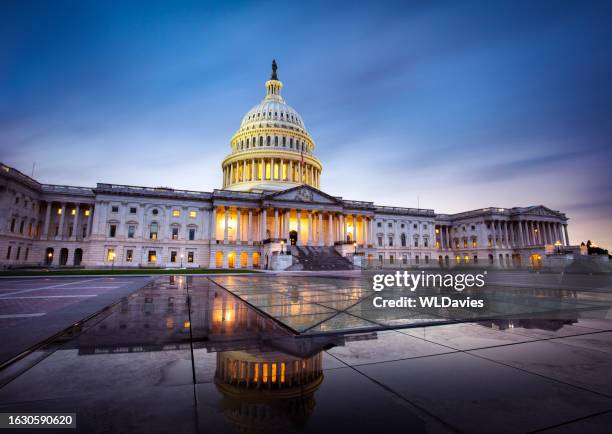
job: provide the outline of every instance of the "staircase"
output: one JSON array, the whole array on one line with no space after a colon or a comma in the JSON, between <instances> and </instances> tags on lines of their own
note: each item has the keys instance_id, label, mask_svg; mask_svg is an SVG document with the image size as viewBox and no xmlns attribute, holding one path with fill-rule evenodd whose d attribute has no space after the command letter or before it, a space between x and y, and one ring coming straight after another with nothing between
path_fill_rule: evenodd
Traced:
<instances>
[{"instance_id":1,"label":"staircase","mask_svg":"<svg viewBox=\"0 0 612 434\"><path fill-rule=\"evenodd\" d=\"M312 271L331 270L351 270L354 268L351 262L347 259L343 257L333 247L297 246L291 246L291 254L293 257L293 265L286 269L287 271L296 270Z\"/></svg>"}]
</instances>

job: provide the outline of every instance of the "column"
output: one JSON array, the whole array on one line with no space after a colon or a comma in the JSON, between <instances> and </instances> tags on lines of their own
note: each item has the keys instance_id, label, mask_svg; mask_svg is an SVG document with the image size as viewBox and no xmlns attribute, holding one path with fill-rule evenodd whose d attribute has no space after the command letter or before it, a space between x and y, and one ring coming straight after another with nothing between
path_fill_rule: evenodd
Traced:
<instances>
[{"instance_id":1,"label":"column","mask_svg":"<svg viewBox=\"0 0 612 434\"><path fill-rule=\"evenodd\" d=\"M247 230L248 244L251 245L253 240L252 227L252 210L250 207L248 210L248 223Z\"/></svg>"},{"instance_id":2,"label":"column","mask_svg":"<svg viewBox=\"0 0 612 434\"><path fill-rule=\"evenodd\" d=\"M242 239L241 232L241 209L237 207L237 215L236 234L236 238L237 244L241 244ZM239 257L237 257L236 259L237 265L239 262ZM237 255L239 255L239 252L237 252Z\"/></svg>"},{"instance_id":3,"label":"column","mask_svg":"<svg viewBox=\"0 0 612 434\"><path fill-rule=\"evenodd\" d=\"M226 244L228 243L229 235L229 230L228 225L229 227L229 207L225 205L224 210L224 219L225 223L224 230L224 243ZM224 255L225 259L227 255Z\"/></svg>"},{"instance_id":4,"label":"column","mask_svg":"<svg viewBox=\"0 0 612 434\"><path fill-rule=\"evenodd\" d=\"M567 224L563 224L564 233L565 237L565 244L566 246L570 246L570 241L568 231Z\"/></svg>"},{"instance_id":5,"label":"column","mask_svg":"<svg viewBox=\"0 0 612 434\"><path fill-rule=\"evenodd\" d=\"M234 163L230 164L229 175L230 173L229 179L230 177L230 181L229 183L230 185L234 183L234 175L233 164Z\"/></svg>"},{"instance_id":6,"label":"column","mask_svg":"<svg viewBox=\"0 0 612 434\"><path fill-rule=\"evenodd\" d=\"M369 243L370 245L374 244L374 217L368 219L369 227L369 231L368 229L369 234L368 235L369 239Z\"/></svg>"},{"instance_id":7,"label":"column","mask_svg":"<svg viewBox=\"0 0 612 434\"><path fill-rule=\"evenodd\" d=\"M301 209L297 209L297 236L296 245L301 245Z\"/></svg>"},{"instance_id":8,"label":"column","mask_svg":"<svg viewBox=\"0 0 612 434\"><path fill-rule=\"evenodd\" d=\"M285 209L283 213L284 231L283 237L289 242L290 222L290 214L291 210L289 209Z\"/></svg>"},{"instance_id":9,"label":"column","mask_svg":"<svg viewBox=\"0 0 612 434\"><path fill-rule=\"evenodd\" d=\"M348 230L347 225L347 219L348 215L341 214L340 216L341 220L342 228L341 233L342 231L342 240L343 242L346 241L347 237Z\"/></svg>"},{"instance_id":10,"label":"column","mask_svg":"<svg viewBox=\"0 0 612 434\"><path fill-rule=\"evenodd\" d=\"M274 239L278 239L279 237L279 219L278 208L274 208Z\"/></svg>"},{"instance_id":11,"label":"column","mask_svg":"<svg viewBox=\"0 0 612 434\"><path fill-rule=\"evenodd\" d=\"M312 237L313 233L312 228L313 221L312 216L312 210L308 210L307 212L308 218L308 236L307 245L312 245Z\"/></svg>"},{"instance_id":12,"label":"column","mask_svg":"<svg viewBox=\"0 0 612 434\"><path fill-rule=\"evenodd\" d=\"M362 242L364 247L368 246L367 245L366 238L366 217L364 216L362 216Z\"/></svg>"},{"instance_id":13,"label":"column","mask_svg":"<svg viewBox=\"0 0 612 434\"><path fill-rule=\"evenodd\" d=\"M555 232L555 241L559 241L562 242L563 237L561 233L560 226L560 225L558 222L554 224Z\"/></svg>"},{"instance_id":14,"label":"column","mask_svg":"<svg viewBox=\"0 0 612 434\"><path fill-rule=\"evenodd\" d=\"M64 221L66 210L66 205L65 203L61 203L61 211L59 225L58 234L56 238L57 239L61 239L63 235L63 231Z\"/></svg>"},{"instance_id":15,"label":"column","mask_svg":"<svg viewBox=\"0 0 612 434\"><path fill-rule=\"evenodd\" d=\"M80 204L76 203L75 217L73 223L72 237L71 238L72 240L76 240L77 236L78 225L80 210Z\"/></svg>"},{"instance_id":16,"label":"column","mask_svg":"<svg viewBox=\"0 0 612 434\"><path fill-rule=\"evenodd\" d=\"M241 180L244 182L247 181L246 173L247 163L246 165L246 160L247 159L243 160L243 167Z\"/></svg>"},{"instance_id":17,"label":"column","mask_svg":"<svg viewBox=\"0 0 612 434\"><path fill-rule=\"evenodd\" d=\"M331 212L329 212L328 215L328 244L331 246L335 245L334 244L333 231L333 216Z\"/></svg>"},{"instance_id":18,"label":"column","mask_svg":"<svg viewBox=\"0 0 612 434\"><path fill-rule=\"evenodd\" d=\"M524 247L525 245L525 241L523 229L523 221L518 221L518 227L520 242L520 247Z\"/></svg>"},{"instance_id":19,"label":"column","mask_svg":"<svg viewBox=\"0 0 612 434\"><path fill-rule=\"evenodd\" d=\"M260 180L264 180L265 178L265 162L263 158L260 160L261 174Z\"/></svg>"},{"instance_id":20,"label":"column","mask_svg":"<svg viewBox=\"0 0 612 434\"><path fill-rule=\"evenodd\" d=\"M547 232L549 239L549 244L554 244L555 241L553 231L553 226L552 222L547 222Z\"/></svg>"},{"instance_id":21,"label":"column","mask_svg":"<svg viewBox=\"0 0 612 434\"><path fill-rule=\"evenodd\" d=\"M358 242L357 241L357 237L356 236L357 232L356 215L354 214L351 215L352 219L353 227L353 231L352 238L354 243Z\"/></svg>"},{"instance_id":22,"label":"column","mask_svg":"<svg viewBox=\"0 0 612 434\"><path fill-rule=\"evenodd\" d=\"M267 239L267 210L266 208L262 208L262 238L261 236L262 241L266 239Z\"/></svg>"},{"instance_id":23,"label":"column","mask_svg":"<svg viewBox=\"0 0 612 434\"><path fill-rule=\"evenodd\" d=\"M503 225L506 248L510 248L510 242L508 228L508 222L504 220Z\"/></svg>"},{"instance_id":24,"label":"column","mask_svg":"<svg viewBox=\"0 0 612 434\"><path fill-rule=\"evenodd\" d=\"M47 206L46 208L44 225L43 232L43 236L44 238L48 238L50 221L51 216L52 202L47 202Z\"/></svg>"},{"instance_id":25,"label":"column","mask_svg":"<svg viewBox=\"0 0 612 434\"><path fill-rule=\"evenodd\" d=\"M87 230L86 237L89 238L92 232L92 221L94 210L93 205L89 205L88 210L89 208L89 214L87 217ZM141 219L141 224L140 226L144 227L143 225L144 221L145 220ZM141 234L143 229L141 227Z\"/></svg>"},{"instance_id":26,"label":"column","mask_svg":"<svg viewBox=\"0 0 612 434\"><path fill-rule=\"evenodd\" d=\"M216 219L217 213L217 207L213 205L211 214L210 233L210 237L211 243L215 242L216 244L216 229L217 223L216 225L217 217Z\"/></svg>"},{"instance_id":27,"label":"column","mask_svg":"<svg viewBox=\"0 0 612 434\"><path fill-rule=\"evenodd\" d=\"M320 246L324 246L324 241L323 220L323 214L322 210L318 212L318 222L319 220L317 233L318 241L318 245Z\"/></svg>"}]
</instances>

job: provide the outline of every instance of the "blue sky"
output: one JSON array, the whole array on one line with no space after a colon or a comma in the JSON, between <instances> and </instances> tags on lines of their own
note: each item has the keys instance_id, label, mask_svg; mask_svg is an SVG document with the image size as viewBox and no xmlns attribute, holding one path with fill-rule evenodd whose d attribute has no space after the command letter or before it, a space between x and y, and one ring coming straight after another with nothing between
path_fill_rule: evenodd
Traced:
<instances>
[{"instance_id":1,"label":"blue sky","mask_svg":"<svg viewBox=\"0 0 612 434\"><path fill-rule=\"evenodd\" d=\"M300 112L317 145L316 153L323 163L322 189L330 194L387 205L419 206L442 212L455 212L487 206L507 207L541 204L566 212L571 219L570 233L573 243L588 238L612 248L612 25L612 2L349 2L179 2L5 1L0 4L0 160L29 174L35 161L35 177L41 182L90 186L105 182L211 191L221 185L220 161L229 151L229 141L244 113L263 97L272 57L277 59L286 101Z\"/></svg>"}]
</instances>

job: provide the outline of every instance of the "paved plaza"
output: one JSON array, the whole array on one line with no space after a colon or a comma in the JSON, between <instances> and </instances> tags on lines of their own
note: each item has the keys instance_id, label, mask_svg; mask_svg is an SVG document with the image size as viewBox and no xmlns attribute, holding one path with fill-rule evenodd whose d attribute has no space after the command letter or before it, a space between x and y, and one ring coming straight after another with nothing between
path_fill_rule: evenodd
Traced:
<instances>
[{"instance_id":1,"label":"paved plaza","mask_svg":"<svg viewBox=\"0 0 612 434\"><path fill-rule=\"evenodd\" d=\"M403 432L536 432L565 433L606 432L612 419L612 312L607 306L609 296L599 282L577 292L558 279L558 289L516 288L496 283L497 302L528 308L509 318L474 318L468 322L441 317L434 319L429 311L418 317L389 312L373 313L365 308L372 295L367 278L356 275L328 275L168 276L138 282L139 287L116 299L110 308L99 312L81 325L0 371L0 412L77 412L77 432L243 432L274 433L343 431L357 434L396 430ZM108 279L79 284L77 279L62 288L78 287L81 295L88 285L110 286ZM19 323L25 329L31 319Z\"/></svg>"}]
</instances>

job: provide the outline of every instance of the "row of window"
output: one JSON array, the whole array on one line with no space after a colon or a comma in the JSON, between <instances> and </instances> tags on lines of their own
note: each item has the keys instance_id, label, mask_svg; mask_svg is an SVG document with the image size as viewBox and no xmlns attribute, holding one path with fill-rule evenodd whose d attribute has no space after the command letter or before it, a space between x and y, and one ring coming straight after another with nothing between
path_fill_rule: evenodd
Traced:
<instances>
[{"instance_id":1,"label":"row of window","mask_svg":"<svg viewBox=\"0 0 612 434\"><path fill-rule=\"evenodd\" d=\"M153 222L149 227L149 239L154 240L158 240L159 227L158 223ZM128 225L127 230L127 238L134 238L136 231L136 225ZM109 227L109 238L115 238L117 234L117 225L112 223ZM179 227L171 227L171 239L175 240L179 239ZM196 230L195 228L188 228L188 240L192 241L195 240Z\"/></svg>"},{"instance_id":2,"label":"row of window","mask_svg":"<svg viewBox=\"0 0 612 434\"><path fill-rule=\"evenodd\" d=\"M38 226L34 226L32 222L28 222L27 231L27 235L31 237L37 235L38 231ZM10 226L10 233L16 233L17 222L16 218L12 218ZM22 219L19 224L18 233L23 235L25 231L25 227L26 221Z\"/></svg>"},{"instance_id":3,"label":"row of window","mask_svg":"<svg viewBox=\"0 0 612 434\"><path fill-rule=\"evenodd\" d=\"M31 204L32 211L36 209L36 202L28 200L28 198L25 198L23 204L23 208L29 208L27 207ZM16 195L15 198L15 205L19 205L20 201L20 196Z\"/></svg>"},{"instance_id":4,"label":"row of window","mask_svg":"<svg viewBox=\"0 0 612 434\"><path fill-rule=\"evenodd\" d=\"M107 262L114 263L116 257L115 248L108 248L107 251L106 258ZM150 263L157 263L157 252L154 250L149 250L147 256L147 261ZM124 260L126 262L133 262L134 258L134 249L127 249ZM177 263L179 255L177 250L170 250L170 263ZM194 263L194 251L188 251L186 261L188 263ZM180 254L180 261L182 262L184 258L184 254Z\"/></svg>"},{"instance_id":5,"label":"row of window","mask_svg":"<svg viewBox=\"0 0 612 434\"><path fill-rule=\"evenodd\" d=\"M179 209L173 209L172 212L172 216L175 217L180 217L181 215L181 210ZM197 218L197 211L191 210L189 211L188 212L188 216L193 219ZM112 206L111 207L111 213L118 213L119 211L119 207L118 205L114 205ZM137 214L137 207L130 207L129 209L129 213L135 215L133 214ZM151 211L153 215L157 215L159 214L159 210L155 208Z\"/></svg>"},{"instance_id":6,"label":"row of window","mask_svg":"<svg viewBox=\"0 0 612 434\"><path fill-rule=\"evenodd\" d=\"M401 234L400 239L400 244L403 248L407 246L407 238L405 234ZM388 242L387 246L394 246L394 239L393 235L388 235ZM419 247L419 237L415 235L413 243L414 247ZM378 246L383 248L383 236L378 236ZM427 237L423 237L423 247L428 247L429 241Z\"/></svg>"},{"instance_id":7,"label":"row of window","mask_svg":"<svg viewBox=\"0 0 612 434\"><path fill-rule=\"evenodd\" d=\"M284 135L279 142L279 136L274 136L274 146L277 147L281 146L286 148L288 144L289 149L294 149L295 144L295 149L301 152L308 152L308 148L305 141L300 141L296 139L294 145L294 139L290 137L288 141ZM257 140L258 138L259 147L264 147L264 136L248 138L235 143L235 151L253 148L257 147ZM266 136L265 141L265 146L272 146L272 136Z\"/></svg>"},{"instance_id":8,"label":"row of window","mask_svg":"<svg viewBox=\"0 0 612 434\"><path fill-rule=\"evenodd\" d=\"M388 222L387 226L389 227L387 228L391 228L393 227L393 223L392 222ZM382 228L382 222L378 221L380 222L377 222L377 226L378 228ZM400 226L401 230L405 228L405 224L401 222ZM416 223L413 224L413 229L418 229L418 224ZM427 224L423 224L423 229L426 230L427 230L428 225Z\"/></svg>"},{"instance_id":9,"label":"row of window","mask_svg":"<svg viewBox=\"0 0 612 434\"><path fill-rule=\"evenodd\" d=\"M273 116L271 111L266 112L260 112L254 113L248 116L246 120L257 120L279 118L279 114L275 111ZM288 113L280 112L280 120L287 121L291 121L295 122L299 125L302 125L298 117L292 114Z\"/></svg>"},{"instance_id":10,"label":"row of window","mask_svg":"<svg viewBox=\"0 0 612 434\"><path fill-rule=\"evenodd\" d=\"M73 208L68 211L70 211L70 215L75 216L76 216L76 208ZM85 216L89 216L91 212L88 208L84 212L84 214ZM62 214L62 209L61 207L57 209L57 214L60 215Z\"/></svg>"},{"instance_id":11,"label":"row of window","mask_svg":"<svg viewBox=\"0 0 612 434\"><path fill-rule=\"evenodd\" d=\"M13 247L12 245L9 245L7 249L6 257L5 258L6 260L10 260L11 258ZM17 246L16 251L15 257L14 259L16 260L20 260L21 256L21 250L22 250L21 246ZM28 260L29 252L29 247L26 247L23 260L27 261Z\"/></svg>"}]
</instances>

